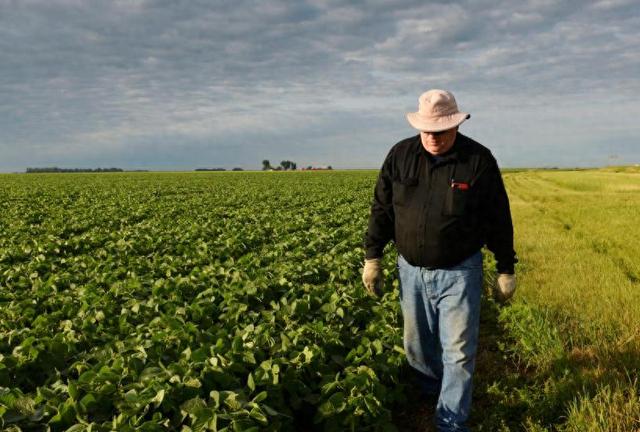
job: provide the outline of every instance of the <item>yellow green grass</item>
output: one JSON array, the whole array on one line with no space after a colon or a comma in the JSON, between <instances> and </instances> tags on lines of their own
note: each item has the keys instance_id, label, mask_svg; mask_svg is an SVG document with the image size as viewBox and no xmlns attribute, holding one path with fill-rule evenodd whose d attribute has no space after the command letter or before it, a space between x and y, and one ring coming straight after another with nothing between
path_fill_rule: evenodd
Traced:
<instances>
[{"instance_id":1,"label":"yellow green grass","mask_svg":"<svg viewBox=\"0 0 640 432\"><path fill-rule=\"evenodd\" d=\"M505 173L504 178L509 193L514 223L516 247L520 260L517 270L519 289L513 304L495 311L498 317L500 338L497 342L505 355L507 371L502 377L489 368L484 376L479 376L480 387L476 393L481 405L493 402L489 410L474 415L480 430L514 430L629 431L640 430L640 394L637 375L640 364L640 224L640 171L628 168L581 171L529 171ZM492 312L490 304L484 318Z\"/></svg>"}]
</instances>

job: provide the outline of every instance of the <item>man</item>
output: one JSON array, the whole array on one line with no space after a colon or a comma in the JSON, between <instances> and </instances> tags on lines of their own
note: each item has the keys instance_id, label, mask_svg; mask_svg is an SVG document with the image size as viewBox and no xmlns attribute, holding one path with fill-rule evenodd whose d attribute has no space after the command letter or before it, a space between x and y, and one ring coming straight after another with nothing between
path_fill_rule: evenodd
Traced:
<instances>
[{"instance_id":1,"label":"man","mask_svg":"<svg viewBox=\"0 0 640 432\"><path fill-rule=\"evenodd\" d=\"M365 287L371 294L380 295L383 284L381 261L384 247L390 240L394 240L398 255L401 306L404 320L404 347L409 364L418 371L424 392L438 398L435 421L439 431L465 431L471 403L472 382L478 338L479 316L483 277L481 248L486 245L496 258L498 275L496 295L506 301L515 291L514 265L517 261L513 247L513 231L508 199L496 161L488 149L458 132L458 126L471 116L459 111L453 94L442 90L430 90L420 95L418 112L408 113L407 118L412 127L420 131L419 135L400 141L388 153L378 177L365 242L366 254L363 277Z\"/></svg>"}]
</instances>

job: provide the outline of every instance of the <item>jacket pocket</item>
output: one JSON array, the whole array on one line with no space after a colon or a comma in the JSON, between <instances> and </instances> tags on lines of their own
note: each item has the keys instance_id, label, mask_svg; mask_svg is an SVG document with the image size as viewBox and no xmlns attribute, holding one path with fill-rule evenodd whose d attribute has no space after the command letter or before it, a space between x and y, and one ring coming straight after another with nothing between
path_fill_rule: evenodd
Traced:
<instances>
[{"instance_id":1,"label":"jacket pocket","mask_svg":"<svg viewBox=\"0 0 640 432\"><path fill-rule=\"evenodd\" d=\"M449 216L461 216L465 214L468 206L469 196L469 189L462 189L454 187L449 187L446 193L444 206L443 209L443 214Z\"/></svg>"},{"instance_id":2,"label":"jacket pocket","mask_svg":"<svg viewBox=\"0 0 640 432\"><path fill-rule=\"evenodd\" d=\"M409 204L413 197L415 193L418 186L418 177L413 177L411 178L407 178L395 180L394 179L392 187L393 189L393 204L400 206L405 206Z\"/></svg>"}]
</instances>

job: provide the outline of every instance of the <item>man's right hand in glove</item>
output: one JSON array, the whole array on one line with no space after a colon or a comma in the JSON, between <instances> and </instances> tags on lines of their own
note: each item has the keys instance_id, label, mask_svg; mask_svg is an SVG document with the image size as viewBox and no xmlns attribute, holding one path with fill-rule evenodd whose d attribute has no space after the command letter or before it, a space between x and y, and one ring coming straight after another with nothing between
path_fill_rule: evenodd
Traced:
<instances>
[{"instance_id":1,"label":"man's right hand in glove","mask_svg":"<svg viewBox=\"0 0 640 432\"><path fill-rule=\"evenodd\" d=\"M372 295L377 297L381 295L384 281L384 278L381 266L381 258L375 258L373 259L365 259L364 268L362 277L363 283L367 291Z\"/></svg>"}]
</instances>

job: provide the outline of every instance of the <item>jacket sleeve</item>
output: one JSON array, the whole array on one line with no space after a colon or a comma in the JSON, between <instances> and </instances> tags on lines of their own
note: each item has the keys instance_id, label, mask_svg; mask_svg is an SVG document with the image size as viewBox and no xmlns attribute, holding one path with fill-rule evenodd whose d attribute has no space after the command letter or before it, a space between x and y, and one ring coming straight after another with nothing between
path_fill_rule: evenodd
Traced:
<instances>
[{"instance_id":1,"label":"jacket sleeve","mask_svg":"<svg viewBox=\"0 0 640 432\"><path fill-rule=\"evenodd\" d=\"M514 274L514 266L518 261L514 250L513 233L513 228L508 197L504 185L496 160L492 156L488 165L479 178L483 192L482 207L482 221L487 247L494 255L497 262L497 272Z\"/></svg>"},{"instance_id":2,"label":"jacket sleeve","mask_svg":"<svg viewBox=\"0 0 640 432\"><path fill-rule=\"evenodd\" d=\"M385 247L388 242L394 238L394 228L395 220L392 199L392 152L389 152L385 160L378 176L371 208L367 231L365 235L364 244L366 252L366 258L381 258Z\"/></svg>"}]
</instances>

